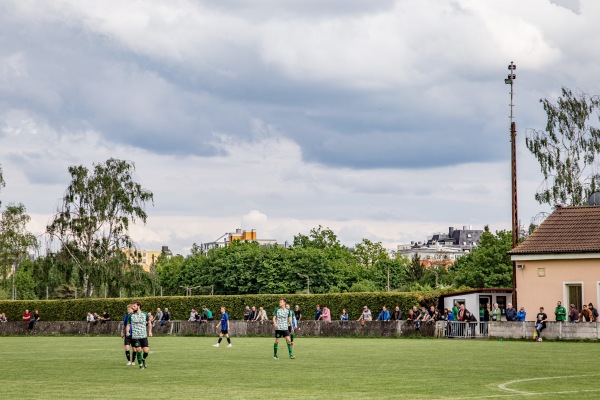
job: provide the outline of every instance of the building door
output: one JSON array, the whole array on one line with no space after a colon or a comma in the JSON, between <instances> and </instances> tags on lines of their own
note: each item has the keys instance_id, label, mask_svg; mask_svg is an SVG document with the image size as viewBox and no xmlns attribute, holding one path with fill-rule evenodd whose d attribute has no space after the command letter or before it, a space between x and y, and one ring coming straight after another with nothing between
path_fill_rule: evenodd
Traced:
<instances>
[{"instance_id":1,"label":"building door","mask_svg":"<svg viewBox=\"0 0 600 400\"><path fill-rule=\"evenodd\" d=\"M577 310L581 310L583 302L582 297L582 284L567 284L568 303L574 305Z\"/></svg>"},{"instance_id":2,"label":"building door","mask_svg":"<svg viewBox=\"0 0 600 400\"><path fill-rule=\"evenodd\" d=\"M487 304L490 304L490 309L492 305L491 298L492 300L491 296L486 296L480 295L479 298L479 316L478 320L481 321L483 317L483 311L487 306Z\"/></svg>"}]
</instances>

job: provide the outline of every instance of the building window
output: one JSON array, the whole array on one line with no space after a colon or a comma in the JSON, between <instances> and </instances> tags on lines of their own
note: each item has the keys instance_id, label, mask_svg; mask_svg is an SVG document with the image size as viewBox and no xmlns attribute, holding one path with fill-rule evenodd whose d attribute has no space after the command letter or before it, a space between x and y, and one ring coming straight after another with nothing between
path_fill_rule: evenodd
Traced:
<instances>
[{"instance_id":1,"label":"building window","mask_svg":"<svg viewBox=\"0 0 600 400\"><path fill-rule=\"evenodd\" d=\"M145 252L141 255L144 257L146 257L146 252Z\"/></svg>"},{"instance_id":2,"label":"building window","mask_svg":"<svg viewBox=\"0 0 600 400\"><path fill-rule=\"evenodd\" d=\"M505 315L506 303L506 296L496 296L496 303L498 303L498 308L501 309L503 315L504 313Z\"/></svg>"},{"instance_id":3,"label":"building window","mask_svg":"<svg viewBox=\"0 0 600 400\"><path fill-rule=\"evenodd\" d=\"M582 284L565 284L566 291L566 295L568 300L568 305L573 304L577 310L582 310L583 298Z\"/></svg>"}]
</instances>

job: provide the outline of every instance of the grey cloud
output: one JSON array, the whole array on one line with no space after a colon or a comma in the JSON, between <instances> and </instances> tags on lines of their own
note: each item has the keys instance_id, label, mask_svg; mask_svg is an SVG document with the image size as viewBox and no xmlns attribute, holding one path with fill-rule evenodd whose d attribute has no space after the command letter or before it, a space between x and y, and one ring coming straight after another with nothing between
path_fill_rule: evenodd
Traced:
<instances>
[{"instance_id":1,"label":"grey cloud","mask_svg":"<svg viewBox=\"0 0 600 400\"><path fill-rule=\"evenodd\" d=\"M550 3L555 4L561 7L563 7L572 11L577 14L579 14L581 10L581 5L579 0L550 0Z\"/></svg>"},{"instance_id":2,"label":"grey cloud","mask_svg":"<svg viewBox=\"0 0 600 400\"><path fill-rule=\"evenodd\" d=\"M215 9L219 9L223 12L230 12L232 10L254 20L264 20L265 16L264 10L268 9L271 18L278 17L283 19L292 17L299 18L313 17L315 16L328 17L355 16L388 10L392 8L395 2L391 0L380 0L372 2L366 2L359 0L330 0L326 1L316 0L295 0L283 2L275 0L261 0L250 2L242 0L223 0L210 5Z\"/></svg>"},{"instance_id":3,"label":"grey cloud","mask_svg":"<svg viewBox=\"0 0 600 400\"><path fill-rule=\"evenodd\" d=\"M425 168L506 159L509 154L499 147L495 135L503 129L499 124L507 113L505 89L502 85L503 72L496 78L478 69L479 64L464 60L464 67L454 71L444 66L445 58L432 53L433 58L404 72L420 76L412 84L410 79L403 87L378 90L341 87L339 82L307 81L288 77L279 69L261 60L256 47L220 47L217 56L207 54L189 62L147 56L127 48L115 38L88 30L76 21L44 20L33 26L15 17L7 7L0 7L5 16L0 16L0 45L2 55L21 54L27 67L27 76L17 77L1 90L0 107L0 111L12 108L30 109L45 116L57 131L92 129L101 132L107 141L131 145L162 154L216 156L222 151L213 145L214 133L223 132L242 141L250 139L252 118L259 118L278 127L282 133L301 145L304 160L321 164L354 168ZM210 6L223 11L233 11L242 18L260 14L268 6L272 19L279 13L297 18L338 17L383 11L392 6L393 2L366 3L355 1L316 2L317 0L287 3L263 1L257 6L241 1L212 2ZM424 88L421 80L429 75L435 78ZM455 95L444 98L444 89ZM435 88L443 88L437 98ZM496 107L494 116L488 109ZM478 93L483 88L485 97Z\"/></svg>"},{"instance_id":4,"label":"grey cloud","mask_svg":"<svg viewBox=\"0 0 600 400\"><path fill-rule=\"evenodd\" d=\"M21 170L32 184L42 184L49 185L63 183L68 176L67 170L64 165L56 162L41 152L37 151L14 153L8 155L7 159Z\"/></svg>"}]
</instances>

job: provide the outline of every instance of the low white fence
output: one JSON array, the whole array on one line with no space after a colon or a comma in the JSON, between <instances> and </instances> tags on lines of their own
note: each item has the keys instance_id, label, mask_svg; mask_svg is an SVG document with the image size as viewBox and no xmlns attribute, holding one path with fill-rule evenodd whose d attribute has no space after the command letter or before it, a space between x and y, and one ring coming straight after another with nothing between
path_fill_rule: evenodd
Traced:
<instances>
[{"instance_id":1,"label":"low white fence","mask_svg":"<svg viewBox=\"0 0 600 400\"><path fill-rule=\"evenodd\" d=\"M436 324L436 332L435 336L439 337L456 338L476 338L487 337L489 333L489 322L471 322L449 321L438 321Z\"/></svg>"}]
</instances>

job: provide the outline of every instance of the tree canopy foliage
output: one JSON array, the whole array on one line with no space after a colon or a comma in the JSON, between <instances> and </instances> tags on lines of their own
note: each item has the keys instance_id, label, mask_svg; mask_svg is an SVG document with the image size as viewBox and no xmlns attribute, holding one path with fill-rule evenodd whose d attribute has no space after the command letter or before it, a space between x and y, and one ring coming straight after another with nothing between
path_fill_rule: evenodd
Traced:
<instances>
[{"instance_id":1,"label":"tree canopy foliage","mask_svg":"<svg viewBox=\"0 0 600 400\"><path fill-rule=\"evenodd\" d=\"M512 247L512 232L504 230L498 231L494 234L489 231L489 227L486 226L483 234L481 235L478 246L473 248L470 253L458 259L450 269L454 276L456 286L466 286L474 288L503 288L512 287L512 264L510 257L507 253Z\"/></svg>"},{"instance_id":2,"label":"tree canopy foliage","mask_svg":"<svg viewBox=\"0 0 600 400\"><path fill-rule=\"evenodd\" d=\"M69 167L71 182L67 188L56 213L47 228L47 233L60 241L63 250L80 271L82 292L83 297L92 296L95 288L101 285L109 286L112 281L120 279L123 265L127 264L127 259L120 249L133 247L133 241L129 235L130 224L138 220L145 223L147 218L145 207L147 203L153 201L153 194L133 180L134 164L130 162L111 158L104 163L94 164L92 171L82 165Z\"/></svg>"},{"instance_id":3,"label":"tree canopy foliage","mask_svg":"<svg viewBox=\"0 0 600 400\"><path fill-rule=\"evenodd\" d=\"M597 110L600 105L600 98L596 96L590 96L584 93L575 94L569 89L562 87L562 94L555 103L547 99L540 100L547 115L547 122L545 130L530 130L526 142L526 146L539 162L544 181L535 195L535 199L541 204L548 204L552 206L559 204L575 206L584 204L592 193L598 190L598 185L600 181L600 129L590 124L591 117L597 114Z\"/></svg>"},{"instance_id":4,"label":"tree canopy foliage","mask_svg":"<svg viewBox=\"0 0 600 400\"><path fill-rule=\"evenodd\" d=\"M8 274L8 268L11 268L14 264L19 262L28 258L29 250L37 248L37 238L32 233L28 232L26 226L30 219L23 204L9 204L2 212L0 216L0 276L5 278Z\"/></svg>"},{"instance_id":5,"label":"tree canopy foliage","mask_svg":"<svg viewBox=\"0 0 600 400\"><path fill-rule=\"evenodd\" d=\"M185 287L195 287L197 293L232 294L311 293L326 293L399 290L407 290L436 287L436 279L440 285L449 285L452 278L444 268L439 271L426 271L417 258L419 268L416 274L409 259L387 252L379 242L375 243L365 239L351 248L341 245L337 237L330 229L320 226L311 230L308 235L302 234L295 236L292 246L269 245L264 247L255 242L234 241L230 246L213 248L204 253L196 251L186 257L159 258L157 272L164 294L174 295L185 294Z\"/></svg>"},{"instance_id":6,"label":"tree canopy foliage","mask_svg":"<svg viewBox=\"0 0 600 400\"><path fill-rule=\"evenodd\" d=\"M0 200L0 280L0 293L7 297L9 292L9 283L7 279L10 274L14 278L11 284L10 290L11 294L13 282L17 288L22 288L20 298L33 298L34 294L32 290L33 280L26 272L19 268L15 269L16 266L23 262L28 260L29 251L37 248L38 244L37 238L27 230L27 224L30 220L30 216L27 214L25 206L21 203L15 204L11 203L2 210L2 201ZM0 167L0 190L5 187L5 183L1 166Z\"/></svg>"},{"instance_id":7,"label":"tree canopy foliage","mask_svg":"<svg viewBox=\"0 0 600 400\"><path fill-rule=\"evenodd\" d=\"M110 158L105 163L95 164L91 170L83 166L69 166L71 180L54 216L47 227L47 233L61 245L58 250L30 260L27 254L37 243L37 238L25 229L29 219L24 206L10 204L0 215L0 297L8 294L7 270L16 259L20 261L14 279L20 299L52 298L140 296L160 294L169 295L200 294L241 294L328 293L379 291L417 291L454 286L485 287L511 286L511 264L506 252L510 249L511 235L504 231L490 233L487 227L477 247L447 271L445 261L429 262L426 269L417 254L410 259L385 249L382 243L364 239L350 248L341 244L337 236L331 229L318 226L307 234L299 233L294 237L292 245L262 245L253 241L236 241L224 247L205 248L194 244L190 255L170 257L162 254L148 273L122 249L133 249L134 242L128 231L132 223L147 220L146 205L153 201L153 194L133 180L134 164ZM0 167L0 189L5 185Z\"/></svg>"}]
</instances>

